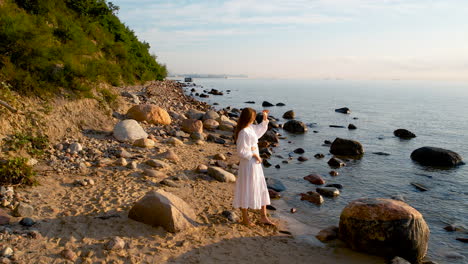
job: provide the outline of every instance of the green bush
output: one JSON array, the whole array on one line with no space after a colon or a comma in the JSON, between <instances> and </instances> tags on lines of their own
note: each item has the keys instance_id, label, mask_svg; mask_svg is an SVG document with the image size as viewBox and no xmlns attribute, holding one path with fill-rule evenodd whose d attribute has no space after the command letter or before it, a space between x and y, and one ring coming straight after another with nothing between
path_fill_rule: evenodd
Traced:
<instances>
[{"instance_id":1,"label":"green bush","mask_svg":"<svg viewBox=\"0 0 468 264\"><path fill-rule=\"evenodd\" d=\"M31 155L35 156L39 156L43 154L49 142L47 137L43 136L34 136L29 134L17 133L5 139L5 146L10 150L16 151L19 150L24 149Z\"/></svg>"},{"instance_id":2,"label":"green bush","mask_svg":"<svg viewBox=\"0 0 468 264\"><path fill-rule=\"evenodd\" d=\"M23 158L12 158L12 159L0 161L0 185L16 185L20 184L31 185L35 185L38 183L35 179L35 173L31 167L27 165L27 159Z\"/></svg>"}]
</instances>

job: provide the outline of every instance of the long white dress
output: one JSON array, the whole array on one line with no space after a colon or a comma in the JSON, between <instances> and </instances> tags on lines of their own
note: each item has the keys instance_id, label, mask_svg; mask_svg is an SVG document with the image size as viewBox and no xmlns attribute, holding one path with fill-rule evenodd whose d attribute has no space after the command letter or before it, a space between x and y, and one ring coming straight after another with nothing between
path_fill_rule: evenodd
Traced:
<instances>
[{"instance_id":1,"label":"long white dress","mask_svg":"<svg viewBox=\"0 0 468 264\"><path fill-rule=\"evenodd\" d=\"M269 121L267 120L258 125L251 125L245 128L240 131L236 142L237 146L237 153L240 158L240 162L233 203L233 208L241 208L260 209L262 206L270 204L270 199L262 168L262 164L258 164L253 156L254 153L259 154L258 145L257 146L258 140L267 130ZM256 148L253 152L251 149L252 146Z\"/></svg>"}]
</instances>

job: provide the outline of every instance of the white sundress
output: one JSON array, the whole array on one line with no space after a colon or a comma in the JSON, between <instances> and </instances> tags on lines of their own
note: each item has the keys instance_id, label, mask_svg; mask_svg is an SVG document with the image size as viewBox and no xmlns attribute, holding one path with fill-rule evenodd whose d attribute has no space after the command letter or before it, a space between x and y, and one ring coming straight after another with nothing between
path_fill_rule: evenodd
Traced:
<instances>
[{"instance_id":1,"label":"white sundress","mask_svg":"<svg viewBox=\"0 0 468 264\"><path fill-rule=\"evenodd\" d=\"M261 209L262 206L270 204L270 199L262 167L262 164L258 164L253 156L254 153L259 154L258 145L257 146L258 140L267 130L269 121L267 120L258 125L251 125L245 128L240 131L236 142L237 146L237 153L240 158L240 162L233 203L233 208L240 208ZM252 146L256 147L254 151L250 150Z\"/></svg>"}]
</instances>

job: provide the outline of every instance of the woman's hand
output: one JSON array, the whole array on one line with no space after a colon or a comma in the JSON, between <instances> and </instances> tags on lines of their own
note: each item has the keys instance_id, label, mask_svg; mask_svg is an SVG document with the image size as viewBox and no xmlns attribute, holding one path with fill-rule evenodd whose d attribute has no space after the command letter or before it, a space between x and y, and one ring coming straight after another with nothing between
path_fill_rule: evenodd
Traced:
<instances>
[{"instance_id":1,"label":"woman's hand","mask_svg":"<svg viewBox=\"0 0 468 264\"><path fill-rule=\"evenodd\" d=\"M262 111L263 117L263 121L266 121L268 118L269 110L264 110Z\"/></svg>"},{"instance_id":2,"label":"woman's hand","mask_svg":"<svg viewBox=\"0 0 468 264\"><path fill-rule=\"evenodd\" d=\"M251 148L251 151L255 151L256 149L255 145L254 147L253 145Z\"/></svg>"},{"instance_id":3,"label":"woman's hand","mask_svg":"<svg viewBox=\"0 0 468 264\"><path fill-rule=\"evenodd\" d=\"M256 163L258 164L262 163L262 158L256 154L255 154L252 156L256 159Z\"/></svg>"}]
</instances>

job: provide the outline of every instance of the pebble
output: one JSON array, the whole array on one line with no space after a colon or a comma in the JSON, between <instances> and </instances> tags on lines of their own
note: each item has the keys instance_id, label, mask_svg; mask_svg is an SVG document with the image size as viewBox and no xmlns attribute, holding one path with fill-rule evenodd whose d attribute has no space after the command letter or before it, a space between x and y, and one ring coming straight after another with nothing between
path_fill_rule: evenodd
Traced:
<instances>
[{"instance_id":1,"label":"pebble","mask_svg":"<svg viewBox=\"0 0 468 264\"><path fill-rule=\"evenodd\" d=\"M72 250L68 249L63 249L61 253L62 257L66 259L71 261L75 261L77 257L77 256Z\"/></svg>"},{"instance_id":2,"label":"pebble","mask_svg":"<svg viewBox=\"0 0 468 264\"><path fill-rule=\"evenodd\" d=\"M297 211L297 209L295 208L291 208L290 211L292 213L296 213Z\"/></svg>"},{"instance_id":3,"label":"pebble","mask_svg":"<svg viewBox=\"0 0 468 264\"><path fill-rule=\"evenodd\" d=\"M331 171L328 173L332 176L337 176L340 174L337 172L332 170L333 171Z\"/></svg>"},{"instance_id":4,"label":"pebble","mask_svg":"<svg viewBox=\"0 0 468 264\"><path fill-rule=\"evenodd\" d=\"M14 253L12 248L10 247L6 247L0 251L0 255L4 257L9 257L13 255L13 253Z\"/></svg>"},{"instance_id":5,"label":"pebble","mask_svg":"<svg viewBox=\"0 0 468 264\"><path fill-rule=\"evenodd\" d=\"M137 169L138 165L137 161L131 161L126 167L130 169L134 169L133 170Z\"/></svg>"},{"instance_id":6,"label":"pebble","mask_svg":"<svg viewBox=\"0 0 468 264\"><path fill-rule=\"evenodd\" d=\"M226 210L222 212L222 215L228 219L229 221L233 222L237 222L241 219L239 217L235 212Z\"/></svg>"},{"instance_id":7,"label":"pebble","mask_svg":"<svg viewBox=\"0 0 468 264\"><path fill-rule=\"evenodd\" d=\"M325 155L320 153L318 153L313 156L317 159L321 159L325 157Z\"/></svg>"},{"instance_id":8,"label":"pebble","mask_svg":"<svg viewBox=\"0 0 468 264\"><path fill-rule=\"evenodd\" d=\"M125 243L123 239L119 237L113 237L106 245L106 249L109 250L119 250L124 248L125 247Z\"/></svg>"},{"instance_id":9,"label":"pebble","mask_svg":"<svg viewBox=\"0 0 468 264\"><path fill-rule=\"evenodd\" d=\"M298 161L303 162L308 160L308 158L303 156L299 156L301 157L298 157Z\"/></svg>"},{"instance_id":10,"label":"pebble","mask_svg":"<svg viewBox=\"0 0 468 264\"><path fill-rule=\"evenodd\" d=\"M20 202L14 211L15 216L22 217L29 217L33 215L34 213L34 207L28 204L21 202Z\"/></svg>"},{"instance_id":11,"label":"pebble","mask_svg":"<svg viewBox=\"0 0 468 264\"><path fill-rule=\"evenodd\" d=\"M222 160L222 161L226 160L226 158L224 154L216 154L214 157L215 160Z\"/></svg>"},{"instance_id":12,"label":"pebble","mask_svg":"<svg viewBox=\"0 0 468 264\"><path fill-rule=\"evenodd\" d=\"M19 223L24 226L29 227L33 226L36 222L31 218L28 217L24 218L19 222Z\"/></svg>"}]
</instances>

